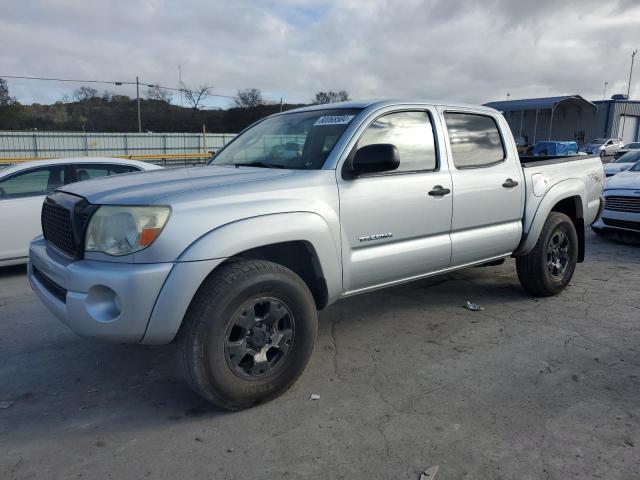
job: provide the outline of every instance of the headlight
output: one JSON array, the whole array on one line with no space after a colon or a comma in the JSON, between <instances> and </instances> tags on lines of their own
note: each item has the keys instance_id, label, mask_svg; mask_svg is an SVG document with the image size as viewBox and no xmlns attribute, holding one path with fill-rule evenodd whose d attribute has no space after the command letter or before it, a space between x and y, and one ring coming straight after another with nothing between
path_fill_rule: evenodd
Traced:
<instances>
[{"instance_id":1,"label":"headlight","mask_svg":"<svg viewBox=\"0 0 640 480\"><path fill-rule=\"evenodd\" d=\"M142 206L138 207L118 206L100 206L91 218L86 232L85 251L100 252L115 256L126 255L143 249L152 244L164 227L170 215L170 208L165 206Z\"/></svg>"}]
</instances>

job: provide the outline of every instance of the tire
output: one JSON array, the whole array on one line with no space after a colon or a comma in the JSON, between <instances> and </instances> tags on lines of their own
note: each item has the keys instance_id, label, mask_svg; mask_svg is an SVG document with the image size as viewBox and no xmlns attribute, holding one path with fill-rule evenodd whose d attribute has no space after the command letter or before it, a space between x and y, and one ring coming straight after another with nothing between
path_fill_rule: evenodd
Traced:
<instances>
[{"instance_id":1,"label":"tire","mask_svg":"<svg viewBox=\"0 0 640 480\"><path fill-rule=\"evenodd\" d=\"M606 155L606 151L604 149L602 150L601 150L599 155L601 159L604 159Z\"/></svg>"},{"instance_id":2,"label":"tire","mask_svg":"<svg viewBox=\"0 0 640 480\"><path fill-rule=\"evenodd\" d=\"M304 281L292 271L278 264L266 261L240 260L220 267L205 280L194 297L186 314L179 338L186 378L193 389L203 397L219 407L229 410L241 410L275 398L291 387L303 371L311 355L317 334L317 312L313 297Z\"/></svg>"},{"instance_id":3,"label":"tire","mask_svg":"<svg viewBox=\"0 0 640 480\"><path fill-rule=\"evenodd\" d=\"M574 224L567 215L557 212L551 212L546 220L534 249L528 254L516 258L517 273L521 284L526 291L537 296L550 296L558 294L567 286L574 273L578 255L578 239ZM566 252L564 247L566 239Z\"/></svg>"}]
</instances>

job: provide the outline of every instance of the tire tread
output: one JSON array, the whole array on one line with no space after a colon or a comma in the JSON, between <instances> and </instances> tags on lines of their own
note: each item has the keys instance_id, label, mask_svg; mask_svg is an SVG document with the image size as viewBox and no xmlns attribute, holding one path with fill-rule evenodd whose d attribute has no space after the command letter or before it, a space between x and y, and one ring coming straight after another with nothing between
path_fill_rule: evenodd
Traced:
<instances>
[{"instance_id":1,"label":"tire tread","mask_svg":"<svg viewBox=\"0 0 640 480\"><path fill-rule=\"evenodd\" d=\"M313 302L313 297L306 284L301 278L292 271L282 265L264 260L240 260L231 261L220 267L205 279L194 296L183 321L177 340L181 347L181 357L184 374L189 386L203 397L219 407L228 410L241 410L247 407L230 403L207 386L207 382L198 366L202 365L204 356L204 345L198 339L202 338L201 331L206 328L208 319L207 310L216 304L217 299L222 297L243 277L250 274L267 273L282 274L296 281L308 296L310 302ZM298 378L294 377L288 384L285 389L290 387Z\"/></svg>"},{"instance_id":2,"label":"tire tread","mask_svg":"<svg viewBox=\"0 0 640 480\"><path fill-rule=\"evenodd\" d=\"M551 289L545 282L546 272L540 261L540 256L545 255L546 245L546 241L548 234L560 224L565 222L570 224L574 228L573 223L569 217L562 213L552 211L547 218L535 246L532 251L525 255L516 257L516 267L519 280L524 289L535 296L551 296L560 292ZM577 249L577 244L573 246Z\"/></svg>"}]
</instances>

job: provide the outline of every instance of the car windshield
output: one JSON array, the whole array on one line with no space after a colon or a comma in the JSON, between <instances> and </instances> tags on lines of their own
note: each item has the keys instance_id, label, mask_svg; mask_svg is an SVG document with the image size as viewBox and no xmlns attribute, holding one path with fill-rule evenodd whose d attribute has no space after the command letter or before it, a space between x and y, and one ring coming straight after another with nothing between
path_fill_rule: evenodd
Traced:
<instances>
[{"instance_id":1,"label":"car windshield","mask_svg":"<svg viewBox=\"0 0 640 480\"><path fill-rule=\"evenodd\" d=\"M622 147L624 149L640 149L640 143L636 142L635 143L631 143L627 144Z\"/></svg>"},{"instance_id":2,"label":"car windshield","mask_svg":"<svg viewBox=\"0 0 640 480\"><path fill-rule=\"evenodd\" d=\"M250 166L268 168L307 169L320 169L340 137L354 118L362 110L358 109L326 109L283 114L270 117L257 124L240 135L211 160L210 164L221 165Z\"/></svg>"},{"instance_id":3,"label":"car windshield","mask_svg":"<svg viewBox=\"0 0 640 480\"><path fill-rule=\"evenodd\" d=\"M629 169L629 171L640 172L640 161L634 165L634 166Z\"/></svg>"},{"instance_id":4,"label":"car windshield","mask_svg":"<svg viewBox=\"0 0 640 480\"><path fill-rule=\"evenodd\" d=\"M613 160L614 163L632 163L637 161L640 160L640 150L636 151L631 151L626 153L622 155L617 159Z\"/></svg>"}]
</instances>

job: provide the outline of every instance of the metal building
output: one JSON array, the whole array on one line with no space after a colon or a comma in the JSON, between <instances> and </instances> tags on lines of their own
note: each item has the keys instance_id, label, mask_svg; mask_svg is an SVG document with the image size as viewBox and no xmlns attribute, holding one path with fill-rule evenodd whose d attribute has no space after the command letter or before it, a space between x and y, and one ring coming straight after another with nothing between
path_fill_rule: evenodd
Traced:
<instances>
[{"instance_id":1,"label":"metal building","mask_svg":"<svg viewBox=\"0 0 640 480\"><path fill-rule=\"evenodd\" d=\"M625 143L640 139L640 101L626 100L617 95L608 100L589 101L579 95L491 102L486 105L502 112L519 144L533 144L539 140L576 141L580 144L599 137L621 138Z\"/></svg>"}]
</instances>

